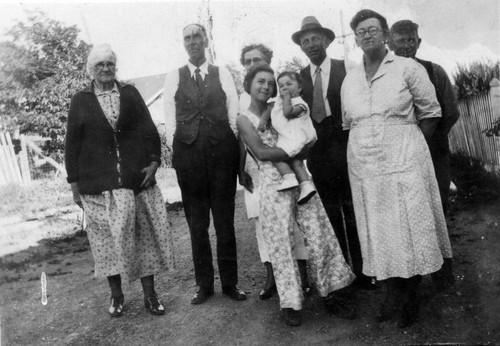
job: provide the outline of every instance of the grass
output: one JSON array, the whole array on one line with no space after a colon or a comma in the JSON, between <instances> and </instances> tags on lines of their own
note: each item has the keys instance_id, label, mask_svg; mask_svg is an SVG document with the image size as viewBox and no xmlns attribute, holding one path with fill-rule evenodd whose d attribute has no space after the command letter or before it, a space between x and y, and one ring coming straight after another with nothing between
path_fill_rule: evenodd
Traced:
<instances>
[{"instance_id":1,"label":"grass","mask_svg":"<svg viewBox=\"0 0 500 346\"><path fill-rule=\"evenodd\" d=\"M0 186L0 217L16 215L20 215L27 218L49 209L71 206L73 204L72 197L69 185L63 177L55 177L51 179L37 180L26 186L12 185Z\"/></svg>"},{"instance_id":2,"label":"grass","mask_svg":"<svg viewBox=\"0 0 500 346\"><path fill-rule=\"evenodd\" d=\"M53 177L49 179L37 180L26 186L12 185L0 186L0 217L6 217L15 215L19 215L24 219L28 219L50 209L55 209L74 206L70 186L63 177ZM161 167L157 170L156 178L158 183L161 188L167 188L177 186L177 180L174 170Z\"/></svg>"},{"instance_id":3,"label":"grass","mask_svg":"<svg viewBox=\"0 0 500 346\"><path fill-rule=\"evenodd\" d=\"M468 203L483 203L500 198L500 177L486 171L484 169L480 161L478 160L461 155L457 154L451 156L451 176L452 180L456 185L458 189L456 196L452 199L457 202Z\"/></svg>"}]
</instances>

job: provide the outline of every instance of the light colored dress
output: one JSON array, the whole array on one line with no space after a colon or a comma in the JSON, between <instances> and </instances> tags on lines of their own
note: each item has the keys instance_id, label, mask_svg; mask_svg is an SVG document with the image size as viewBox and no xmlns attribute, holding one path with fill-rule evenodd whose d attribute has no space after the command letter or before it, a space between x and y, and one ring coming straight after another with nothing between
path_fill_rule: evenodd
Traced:
<instances>
[{"instance_id":1,"label":"light colored dress","mask_svg":"<svg viewBox=\"0 0 500 346\"><path fill-rule=\"evenodd\" d=\"M364 64L359 65L348 73L342 85L343 126L350 129L347 154L349 174L357 225L363 260L363 274L382 280L392 277L408 278L416 275L424 275L439 270L443 262L443 257L451 257L451 249L437 183L427 144L417 122L427 118L440 117L440 108L436 98L435 91L423 67L411 59L398 57L388 52L370 83L365 78Z\"/></svg>"},{"instance_id":2,"label":"light colored dress","mask_svg":"<svg viewBox=\"0 0 500 346\"><path fill-rule=\"evenodd\" d=\"M312 277L320 296L325 297L331 292L347 286L353 281L354 276L344 258L333 229L319 197L315 195L308 203L298 206L296 202L298 197L298 191L277 192L276 188L282 177L270 161L259 161L259 167L260 177L258 191L260 198L260 218L263 233L273 268L277 287L280 299L280 307L301 310L303 300L299 274L293 254L294 243L293 230L294 220L303 234L309 257L308 262L311 268ZM268 130L259 134L265 145L275 146L277 137ZM247 110L240 115L247 117L257 129L259 118Z\"/></svg>"},{"instance_id":3,"label":"light colored dress","mask_svg":"<svg viewBox=\"0 0 500 346\"><path fill-rule=\"evenodd\" d=\"M245 171L251 176L254 189L252 193L245 189L244 190L244 200L248 218L254 221L258 249L260 257L262 263L270 262L270 259L266 244L262 232L262 227L259 218L259 197L258 193L259 179L259 168L257 163L248 153L246 156ZM303 236L295 223L294 228L294 257L298 260L308 260L308 253L304 243ZM251 101L250 95L245 92L240 95L240 112L248 109Z\"/></svg>"},{"instance_id":4,"label":"light colored dress","mask_svg":"<svg viewBox=\"0 0 500 346\"><path fill-rule=\"evenodd\" d=\"M272 125L278 134L278 140L276 146L282 149L287 153L289 157L293 157L300 153L303 148L309 143L315 141L317 137L310 115L309 107L303 99L299 96L291 99L292 106L302 106L305 110L296 118L292 119L288 119L284 116L283 109L283 99L278 97L271 112L271 117Z\"/></svg>"}]
</instances>

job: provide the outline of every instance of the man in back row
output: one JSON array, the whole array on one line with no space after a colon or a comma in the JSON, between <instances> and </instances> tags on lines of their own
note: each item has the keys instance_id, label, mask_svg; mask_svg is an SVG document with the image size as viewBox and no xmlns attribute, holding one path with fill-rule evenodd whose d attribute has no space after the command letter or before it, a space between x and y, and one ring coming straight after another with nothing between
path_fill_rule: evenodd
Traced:
<instances>
[{"instance_id":1,"label":"man in back row","mask_svg":"<svg viewBox=\"0 0 500 346\"><path fill-rule=\"evenodd\" d=\"M459 115L457 104L452 85L446 73L442 67L434 63L416 58L416 54L422 40L418 34L418 25L409 20L402 20L393 24L390 31L389 47L396 55L414 59L425 68L436 90L436 95L442 111L442 117L438 123L429 143L429 147L440 192L443 207L443 211L446 215L447 209L449 189L451 179L449 170L450 160L450 153L448 139L448 134L455 123L458 119ZM433 282L438 290L442 290L454 284L454 277L452 273L452 269L451 258L444 258L443 268L432 275Z\"/></svg>"}]
</instances>

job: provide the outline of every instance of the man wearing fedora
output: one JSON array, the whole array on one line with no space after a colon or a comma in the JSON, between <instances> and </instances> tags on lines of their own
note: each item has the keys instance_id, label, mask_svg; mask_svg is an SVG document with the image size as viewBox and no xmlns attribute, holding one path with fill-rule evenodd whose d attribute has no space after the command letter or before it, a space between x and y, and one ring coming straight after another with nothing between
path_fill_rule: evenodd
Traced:
<instances>
[{"instance_id":1,"label":"man wearing fedora","mask_svg":"<svg viewBox=\"0 0 500 346\"><path fill-rule=\"evenodd\" d=\"M296 32L292 35L292 41L297 44L310 60L310 64L300 71L303 81L303 98L311 109L311 116L318 138L315 144L311 149L307 158L307 165L336 234L346 260L352 263L354 273L357 275L356 283L364 288L375 289L375 283L368 277L362 274L362 262L361 251L356 227L350 187L348 176L346 152L349 132L342 129L341 103L340 94L341 86L346 73L344 61L331 59L327 56L326 49L336 39L333 31L322 26L314 16L308 16L303 19L300 31Z\"/></svg>"}]
</instances>

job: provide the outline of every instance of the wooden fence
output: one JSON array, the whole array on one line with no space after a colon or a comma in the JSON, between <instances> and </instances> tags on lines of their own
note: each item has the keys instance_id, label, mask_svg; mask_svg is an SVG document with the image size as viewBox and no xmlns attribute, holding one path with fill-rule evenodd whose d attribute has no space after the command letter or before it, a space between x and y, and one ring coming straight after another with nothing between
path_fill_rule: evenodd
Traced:
<instances>
[{"instance_id":1,"label":"wooden fence","mask_svg":"<svg viewBox=\"0 0 500 346\"><path fill-rule=\"evenodd\" d=\"M450 148L452 153L461 153L467 156L481 161L486 169L491 172L498 174L500 173L500 137L493 136L489 137L483 132L492 126L493 122L500 117L500 84L495 78L491 84L491 88L489 93L475 95L459 101L458 106L460 113L460 118L454 126L449 134Z\"/></svg>"},{"instance_id":2,"label":"wooden fence","mask_svg":"<svg viewBox=\"0 0 500 346\"><path fill-rule=\"evenodd\" d=\"M15 184L27 184L31 182L33 177L32 173L35 168L45 164L51 165L52 169L65 176L65 170L63 166L51 158L43 155L42 151L29 137L22 135L19 136L19 147L16 148L10 135L8 132L0 132L0 185Z\"/></svg>"}]
</instances>

